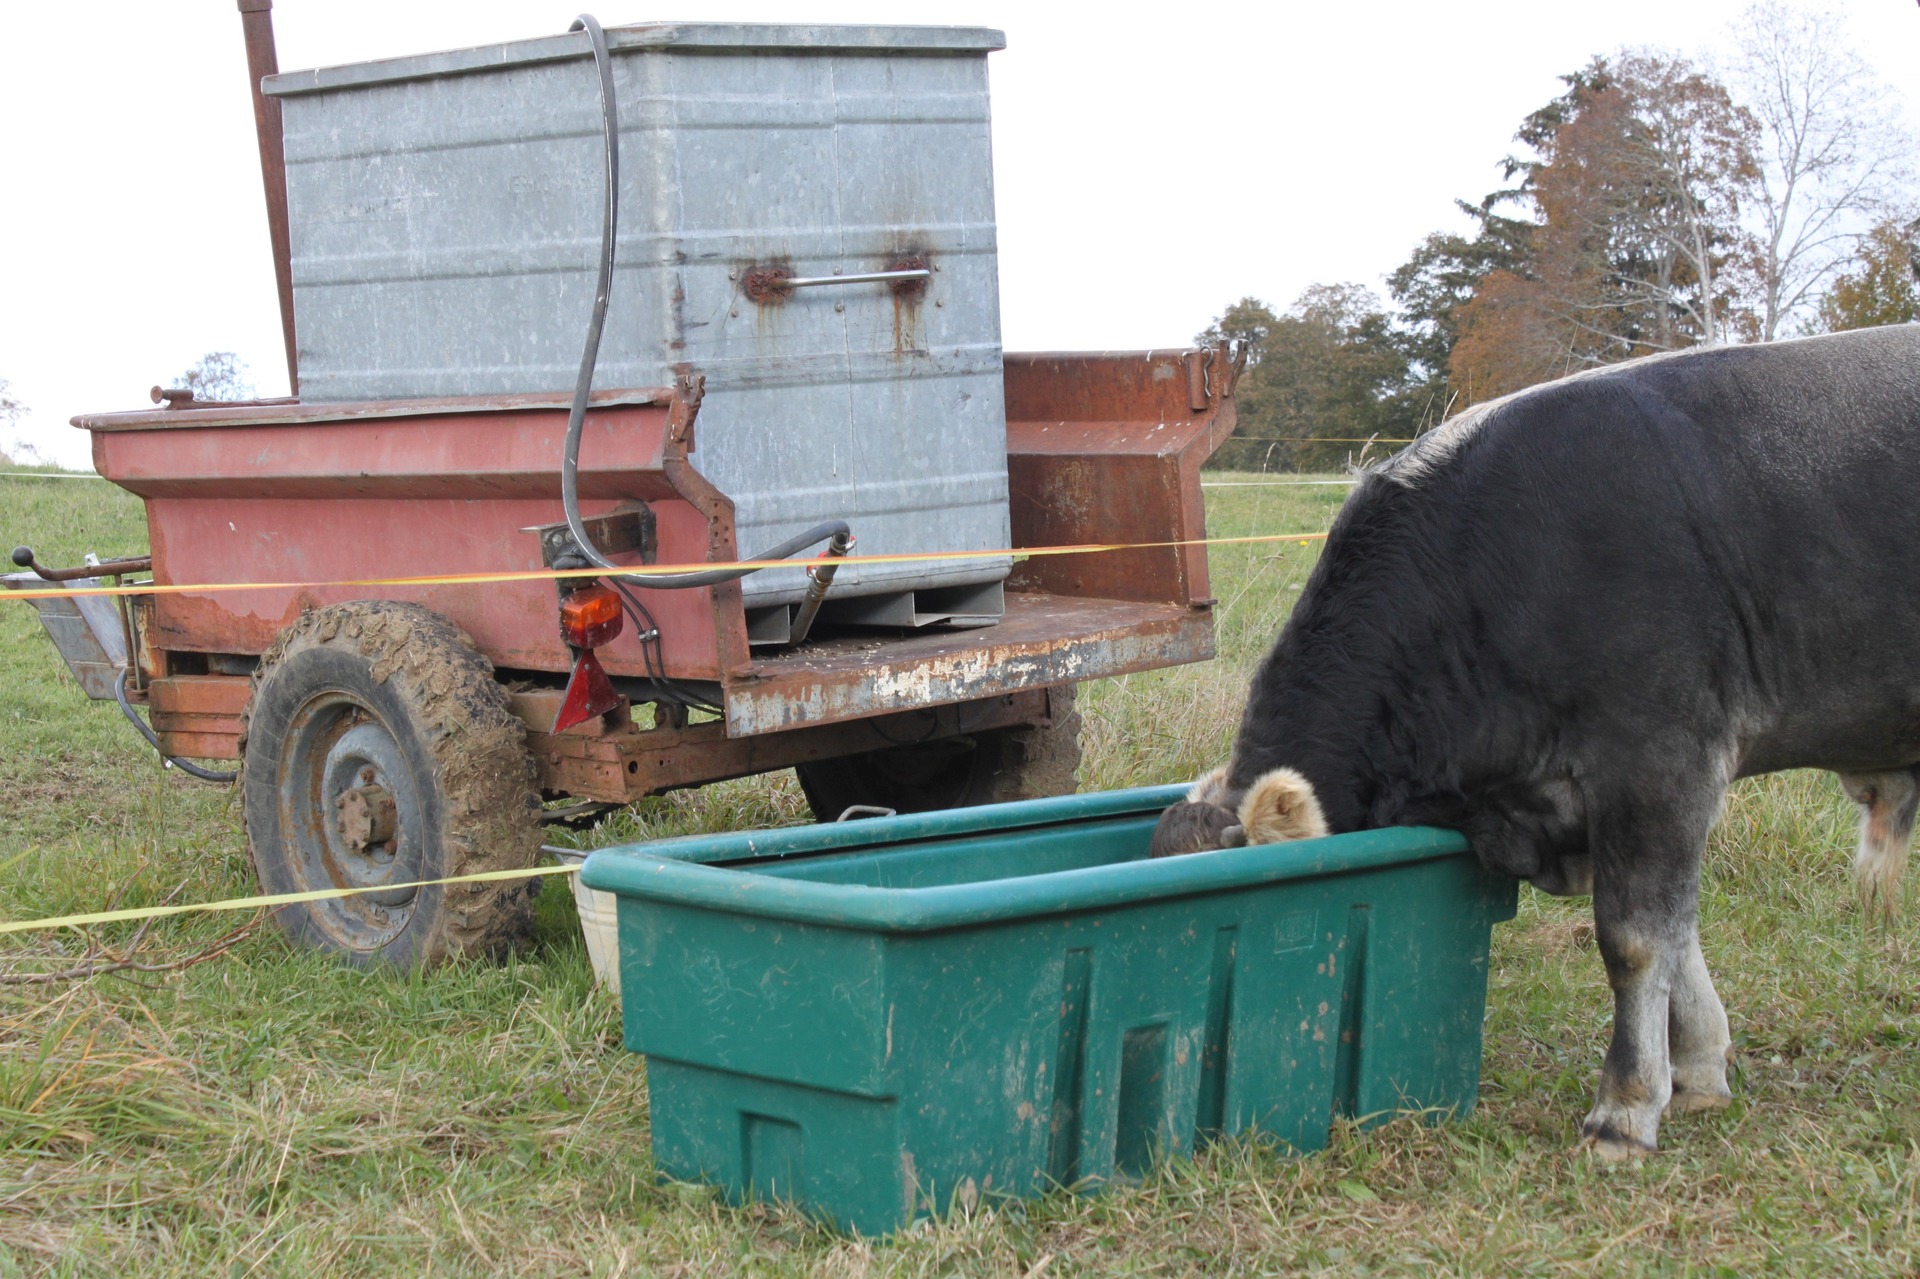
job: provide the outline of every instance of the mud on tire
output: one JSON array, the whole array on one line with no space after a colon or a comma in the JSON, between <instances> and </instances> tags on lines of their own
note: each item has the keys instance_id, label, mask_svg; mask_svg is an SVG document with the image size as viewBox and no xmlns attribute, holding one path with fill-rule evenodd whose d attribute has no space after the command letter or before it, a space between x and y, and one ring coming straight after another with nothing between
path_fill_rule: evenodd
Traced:
<instances>
[{"instance_id":1,"label":"mud on tire","mask_svg":"<svg viewBox=\"0 0 1920 1279\"><path fill-rule=\"evenodd\" d=\"M280 893L352 886L372 892L283 908L275 916L296 945L335 952L354 964L430 965L460 955L497 953L513 947L532 927L532 879L381 891L379 886L530 866L539 853L538 798L524 732L488 662L448 619L416 605L372 600L331 606L308 613L281 634L254 673L241 733L243 799L250 857L264 893Z\"/></svg>"},{"instance_id":2,"label":"mud on tire","mask_svg":"<svg viewBox=\"0 0 1920 1279\"><path fill-rule=\"evenodd\" d=\"M889 747L856 755L798 765L795 772L817 820L833 821L851 805L870 805L905 812L920 812L1074 793L1080 759L1080 720L1072 684L1050 689L1052 724L993 730L964 737Z\"/></svg>"}]
</instances>

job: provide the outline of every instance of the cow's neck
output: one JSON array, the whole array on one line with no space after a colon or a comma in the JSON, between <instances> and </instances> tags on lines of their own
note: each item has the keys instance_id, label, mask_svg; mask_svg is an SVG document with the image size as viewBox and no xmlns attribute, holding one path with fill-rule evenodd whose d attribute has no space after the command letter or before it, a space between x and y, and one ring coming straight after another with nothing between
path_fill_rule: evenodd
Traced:
<instances>
[{"instance_id":1,"label":"cow's neck","mask_svg":"<svg viewBox=\"0 0 1920 1279\"><path fill-rule=\"evenodd\" d=\"M1470 696L1465 684L1475 678L1463 664L1438 660L1441 637L1461 637L1474 630L1470 609L1452 582L1436 580L1411 564L1405 549L1429 533L1388 495L1371 503L1348 503L1281 636L1255 677L1230 766L1230 784L1241 789L1272 768L1293 767L1312 783L1333 832L1412 822L1446 822L1454 818L1466 745L1481 725L1467 722L1484 699Z\"/></svg>"}]
</instances>

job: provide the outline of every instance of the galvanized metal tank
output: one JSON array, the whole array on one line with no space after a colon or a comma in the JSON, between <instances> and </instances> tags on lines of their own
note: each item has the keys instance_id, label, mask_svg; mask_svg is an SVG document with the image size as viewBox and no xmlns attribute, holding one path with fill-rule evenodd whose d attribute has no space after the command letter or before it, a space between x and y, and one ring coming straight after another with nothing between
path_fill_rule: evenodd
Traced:
<instances>
[{"instance_id":1,"label":"galvanized metal tank","mask_svg":"<svg viewBox=\"0 0 1920 1279\"><path fill-rule=\"evenodd\" d=\"M986 54L1005 45L1000 32L968 28L659 24L610 29L622 146L621 221L614 289L595 385L607 388L669 385L682 365L707 376L693 462L736 503L739 550L749 554L825 518L847 518L859 539L856 559L834 579L840 608L886 624L995 615L1008 560L862 565L859 555L1006 548L1009 534ZM602 141L596 74L584 35L575 35L268 77L266 88L283 106L302 399L330 401L571 390L592 303L601 227ZM743 582L758 638L777 639L805 578L795 569L761 572ZM869 274L912 264L931 270L924 284L856 283L789 289L784 278Z\"/></svg>"}]
</instances>

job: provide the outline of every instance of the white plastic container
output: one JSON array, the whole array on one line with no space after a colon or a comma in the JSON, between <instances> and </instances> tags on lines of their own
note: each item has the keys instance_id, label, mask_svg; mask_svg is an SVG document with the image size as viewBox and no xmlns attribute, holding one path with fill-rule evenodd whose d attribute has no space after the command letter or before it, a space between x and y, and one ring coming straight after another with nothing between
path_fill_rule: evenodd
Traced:
<instances>
[{"instance_id":1,"label":"white plastic container","mask_svg":"<svg viewBox=\"0 0 1920 1279\"><path fill-rule=\"evenodd\" d=\"M587 888L576 873L570 881L588 955L596 983L619 995L621 991L616 894ZM558 860L577 868L588 855L585 851L555 853Z\"/></svg>"}]
</instances>

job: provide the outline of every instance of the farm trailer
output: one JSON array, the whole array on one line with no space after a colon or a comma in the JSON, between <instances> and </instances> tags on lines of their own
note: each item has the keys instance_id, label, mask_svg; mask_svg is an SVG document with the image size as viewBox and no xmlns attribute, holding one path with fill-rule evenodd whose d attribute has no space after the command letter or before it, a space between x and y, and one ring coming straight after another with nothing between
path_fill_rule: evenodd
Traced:
<instances>
[{"instance_id":1,"label":"farm trailer","mask_svg":"<svg viewBox=\"0 0 1920 1279\"><path fill-rule=\"evenodd\" d=\"M510 944L531 922L531 880L409 887L418 881L532 864L543 820L579 820L648 795L792 767L816 815L829 821L857 806L916 811L1059 793L1074 787L1076 683L1213 656L1199 467L1233 431L1234 351L1000 355L986 151L984 62L999 33L925 28L634 27L607 33L596 60L666 84L685 138L649 123L689 186L787 162L779 151L713 159L699 104L741 108L740 74L778 110L814 110L767 133L829 137L840 169L877 166L831 198L832 235L736 227L759 212L724 202L720 226L650 226L671 252L615 270L614 202L609 200L601 283L668 330L612 331L598 364L638 388L588 391L594 358L576 392L514 390L546 375L458 348L502 340L484 324L502 281L561 310L547 243L473 273L478 293L449 305L432 270L394 270L385 240L376 266L329 278L365 246L336 237L396 201L411 158L469 205L449 224L407 209L406 225L441 266L463 236L500 253L473 215L503 185L549 220L579 217L572 117L541 123L511 157L512 181L432 167L475 146L436 132L477 112L432 96L480 87L479 102L550 102L589 49L574 39L275 77L266 0L244 0L263 153L295 400L211 404L157 390L154 410L83 416L99 473L145 501L151 556L62 572L45 569L22 547L7 585L27 592L88 693L147 705L154 744L169 759L237 760L250 853L263 890L372 889L279 912L294 939L363 962L419 963ZM833 536L815 565L668 579L646 567L732 563L840 506L878 512L788 538L769 560ZM850 401L858 484L808 474L812 439ZM340 140L367 93L429 94L424 112L378 103L374 128L419 124L427 135ZM148 574L155 588L121 600L47 595L44 580ZM889 156L906 145L956 156L947 186L918 170L904 205ZM882 78L888 124L877 133L846 125L874 109L860 76L904 47ZM360 190L367 147L384 149L379 199ZM609 171L628 126L605 98ZM1019 558L1005 552L1085 544L1129 549ZM966 454L928 481L924 463L958 438ZM897 218L883 225L853 206L877 189ZM933 112L900 107L924 75ZM794 494L826 494L823 508L796 520ZM713 331L688 320L711 289ZM730 118L714 136L765 141ZM824 66L822 98L809 106L807 77ZM959 490L984 475L992 503ZM891 486L925 502L874 501Z\"/></svg>"}]
</instances>

